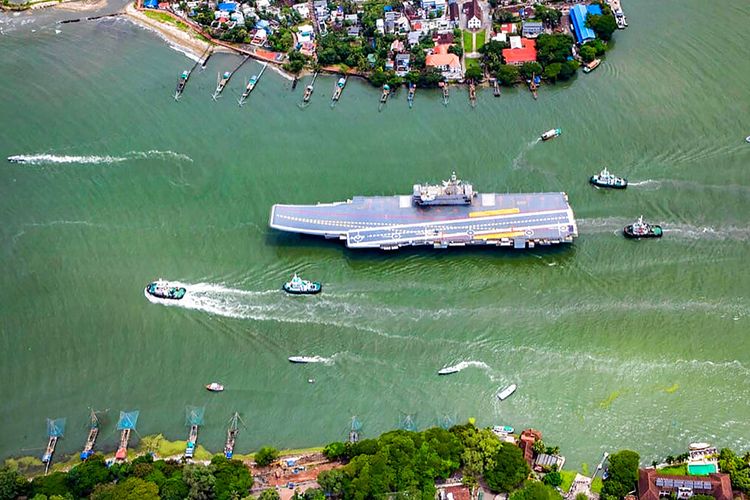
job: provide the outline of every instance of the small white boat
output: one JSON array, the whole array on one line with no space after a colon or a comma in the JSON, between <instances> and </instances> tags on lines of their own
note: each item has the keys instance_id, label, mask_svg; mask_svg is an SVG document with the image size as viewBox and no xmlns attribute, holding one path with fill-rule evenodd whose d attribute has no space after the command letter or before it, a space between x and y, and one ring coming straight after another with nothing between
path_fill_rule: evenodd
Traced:
<instances>
[{"instance_id":1,"label":"small white boat","mask_svg":"<svg viewBox=\"0 0 750 500\"><path fill-rule=\"evenodd\" d=\"M447 375L456 373L462 370L460 370L460 369L455 366L451 366L442 369L438 371L438 375Z\"/></svg>"},{"instance_id":2,"label":"small white boat","mask_svg":"<svg viewBox=\"0 0 750 500\"><path fill-rule=\"evenodd\" d=\"M557 137L562 134L561 133L561 129L557 128L558 129L551 129L545 132L541 135L541 140L546 141Z\"/></svg>"},{"instance_id":3,"label":"small white boat","mask_svg":"<svg viewBox=\"0 0 750 500\"><path fill-rule=\"evenodd\" d=\"M516 384L511 384L511 385L507 387L497 394L497 398L501 401L505 400L506 399L515 392L517 388Z\"/></svg>"},{"instance_id":4,"label":"small white boat","mask_svg":"<svg viewBox=\"0 0 750 500\"><path fill-rule=\"evenodd\" d=\"M745 139L747 143L750 143L750 136L747 136ZM11 161L14 161L10 159L12 158L11 157L9 157L8 160Z\"/></svg>"},{"instance_id":5,"label":"small white boat","mask_svg":"<svg viewBox=\"0 0 750 500\"><path fill-rule=\"evenodd\" d=\"M220 392L224 391L224 387L223 385L216 382L212 382L212 383L206 385L205 387L208 391L213 392Z\"/></svg>"},{"instance_id":6,"label":"small white boat","mask_svg":"<svg viewBox=\"0 0 750 500\"><path fill-rule=\"evenodd\" d=\"M288 358L288 360L293 363L313 363L320 362L321 358L317 356L292 356Z\"/></svg>"}]
</instances>

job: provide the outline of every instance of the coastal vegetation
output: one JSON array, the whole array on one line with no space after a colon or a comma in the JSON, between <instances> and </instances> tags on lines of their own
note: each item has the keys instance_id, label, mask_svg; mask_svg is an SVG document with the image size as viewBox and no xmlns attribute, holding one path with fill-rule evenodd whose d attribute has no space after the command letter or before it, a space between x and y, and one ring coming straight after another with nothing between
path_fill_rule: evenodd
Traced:
<instances>
[{"instance_id":1,"label":"coastal vegetation","mask_svg":"<svg viewBox=\"0 0 750 500\"><path fill-rule=\"evenodd\" d=\"M640 457L638 453L630 450L622 450L609 456L609 474L603 485L601 496L602 500L618 500L623 498L630 492L636 489Z\"/></svg>"}]
</instances>

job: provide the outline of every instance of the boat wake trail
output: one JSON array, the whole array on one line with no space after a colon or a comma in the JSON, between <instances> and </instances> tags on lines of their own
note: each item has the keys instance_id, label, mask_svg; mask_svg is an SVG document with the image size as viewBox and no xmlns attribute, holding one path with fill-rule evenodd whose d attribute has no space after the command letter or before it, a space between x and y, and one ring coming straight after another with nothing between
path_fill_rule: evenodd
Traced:
<instances>
[{"instance_id":1,"label":"boat wake trail","mask_svg":"<svg viewBox=\"0 0 750 500\"><path fill-rule=\"evenodd\" d=\"M135 160L144 159L155 159L159 160L172 159L191 162L193 161L189 156L171 151L148 150L150 151L132 151L120 156L102 155L104 156L92 155L59 155L43 153L44 154L14 155L10 156L6 159L12 163L35 165L76 164L113 164Z\"/></svg>"},{"instance_id":2,"label":"boat wake trail","mask_svg":"<svg viewBox=\"0 0 750 500\"><path fill-rule=\"evenodd\" d=\"M649 179L645 180L646 181L629 182L629 186L634 187L644 187L654 189L658 189L661 185L661 181Z\"/></svg>"},{"instance_id":3,"label":"boat wake trail","mask_svg":"<svg viewBox=\"0 0 750 500\"><path fill-rule=\"evenodd\" d=\"M486 370L490 370L490 367L486 363L479 361L464 361L452 366L444 368L447 370L452 370L461 371L466 368L473 367L481 368Z\"/></svg>"}]
</instances>

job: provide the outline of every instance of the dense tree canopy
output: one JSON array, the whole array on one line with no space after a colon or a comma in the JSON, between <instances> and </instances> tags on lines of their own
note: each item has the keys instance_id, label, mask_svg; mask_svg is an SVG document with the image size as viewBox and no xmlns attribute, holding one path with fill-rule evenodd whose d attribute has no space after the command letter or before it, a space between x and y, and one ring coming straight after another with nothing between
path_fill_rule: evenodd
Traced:
<instances>
[{"instance_id":1,"label":"dense tree canopy","mask_svg":"<svg viewBox=\"0 0 750 500\"><path fill-rule=\"evenodd\" d=\"M596 57L596 51L594 47L587 45L585 45L580 48L579 54L581 58L584 62L588 62L593 61Z\"/></svg>"},{"instance_id":2,"label":"dense tree canopy","mask_svg":"<svg viewBox=\"0 0 750 500\"><path fill-rule=\"evenodd\" d=\"M527 62L522 65L520 69L520 73L523 78L527 79L531 79L533 75L541 76L543 70L542 65L537 62Z\"/></svg>"},{"instance_id":3,"label":"dense tree canopy","mask_svg":"<svg viewBox=\"0 0 750 500\"><path fill-rule=\"evenodd\" d=\"M731 478L732 486L737 489L745 493L750 493L750 453L747 453L742 457L737 456L732 450L726 448L721 450L719 458L719 467L722 472L729 473Z\"/></svg>"},{"instance_id":4,"label":"dense tree canopy","mask_svg":"<svg viewBox=\"0 0 750 500\"><path fill-rule=\"evenodd\" d=\"M589 28L593 29L597 36L598 37L605 41L609 41L612 37L612 35L617 28L617 24L613 16L604 14L606 15L589 15L586 19L586 24Z\"/></svg>"},{"instance_id":5,"label":"dense tree canopy","mask_svg":"<svg viewBox=\"0 0 750 500\"><path fill-rule=\"evenodd\" d=\"M509 443L502 443L494 458L494 463L484 471L484 477L488 485L493 491L500 492L510 492L517 488L523 483L530 473L530 468L524 459L523 454L519 447Z\"/></svg>"},{"instance_id":6,"label":"dense tree canopy","mask_svg":"<svg viewBox=\"0 0 750 500\"><path fill-rule=\"evenodd\" d=\"M509 500L561 500L562 496L553 488L545 484L538 481L527 481L522 489L515 491L510 495Z\"/></svg>"},{"instance_id":7,"label":"dense tree canopy","mask_svg":"<svg viewBox=\"0 0 750 500\"><path fill-rule=\"evenodd\" d=\"M0 499L13 499L21 490L21 485L26 482L18 473L16 470L8 466L0 467Z\"/></svg>"},{"instance_id":8,"label":"dense tree canopy","mask_svg":"<svg viewBox=\"0 0 750 500\"><path fill-rule=\"evenodd\" d=\"M273 462L279 457L279 453L277 449L269 446L265 446L255 453L254 459L257 464L261 466L265 466L269 465Z\"/></svg>"},{"instance_id":9,"label":"dense tree canopy","mask_svg":"<svg viewBox=\"0 0 750 500\"><path fill-rule=\"evenodd\" d=\"M71 469L67 476L67 483L72 493L77 497L86 497L93 491L96 485L108 482L111 477L111 472L105 463L104 456L100 454L96 454L87 460Z\"/></svg>"},{"instance_id":10,"label":"dense tree canopy","mask_svg":"<svg viewBox=\"0 0 750 500\"><path fill-rule=\"evenodd\" d=\"M622 450L609 456L609 476L604 482L602 493L603 499L620 499L635 489L637 480L638 470L640 457L636 452L628 450Z\"/></svg>"},{"instance_id":11,"label":"dense tree canopy","mask_svg":"<svg viewBox=\"0 0 750 500\"><path fill-rule=\"evenodd\" d=\"M501 65L496 72L495 76L502 85L509 86L514 84L518 80L520 73L519 68L515 66L511 65Z\"/></svg>"},{"instance_id":12,"label":"dense tree canopy","mask_svg":"<svg viewBox=\"0 0 750 500\"><path fill-rule=\"evenodd\" d=\"M570 35L560 34L548 35L550 34L541 34L537 39L536 45L537 49L537 58L540 63L545 66L549 64L557 62L561 63L566 61L572 54L571 49L574 44L574 40Z\"/></svg>"},{"instance_id":13,"label":"dense tree canopy","mask_svg":"<svg viewBox=\"0 0 750 500\"><path fill-rule=\"evenodd\" d=\"M217 500L228 500L248 495L253 484L253 479L248 468L239 460L231 460L221 455L215 455L211 461L211 465L215 468L213 473L215 478L214 489L214 495Z\"/></svg>"}]
</instances>

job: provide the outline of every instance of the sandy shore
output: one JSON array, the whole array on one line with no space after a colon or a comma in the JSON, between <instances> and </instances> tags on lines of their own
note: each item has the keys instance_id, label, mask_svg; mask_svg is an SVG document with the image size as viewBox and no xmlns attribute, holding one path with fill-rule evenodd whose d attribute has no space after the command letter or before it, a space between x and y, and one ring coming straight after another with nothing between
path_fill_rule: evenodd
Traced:
<instances>
[{"instance_id":1,"label":"sandy shore","mask_svg":"<svg viewBox=\"0 0 750 500\"><path fill-rule=\"evenodd\" d=\"M81 12L97 10L105 8L107 5L107 0L96 0L92 1L86 0L76 1L64 2L59 4L59 8L63 10Z\"/></svg>"},{"instance_id":2,"label":"sandy shore","mask_svg":"<svg viewBox=\"0 0 750 500\"><path fill-rule=\"evenodd\" d=\"M181 30L175 26L157 21L148 17L136 9L132 3L126 6L125 11L126 17L138 25L155 32L169 43L187 52L196 59L200 57L210 46L210 44L192 35L190 31L186 32Z\"/></svg>"}]
</instances>

